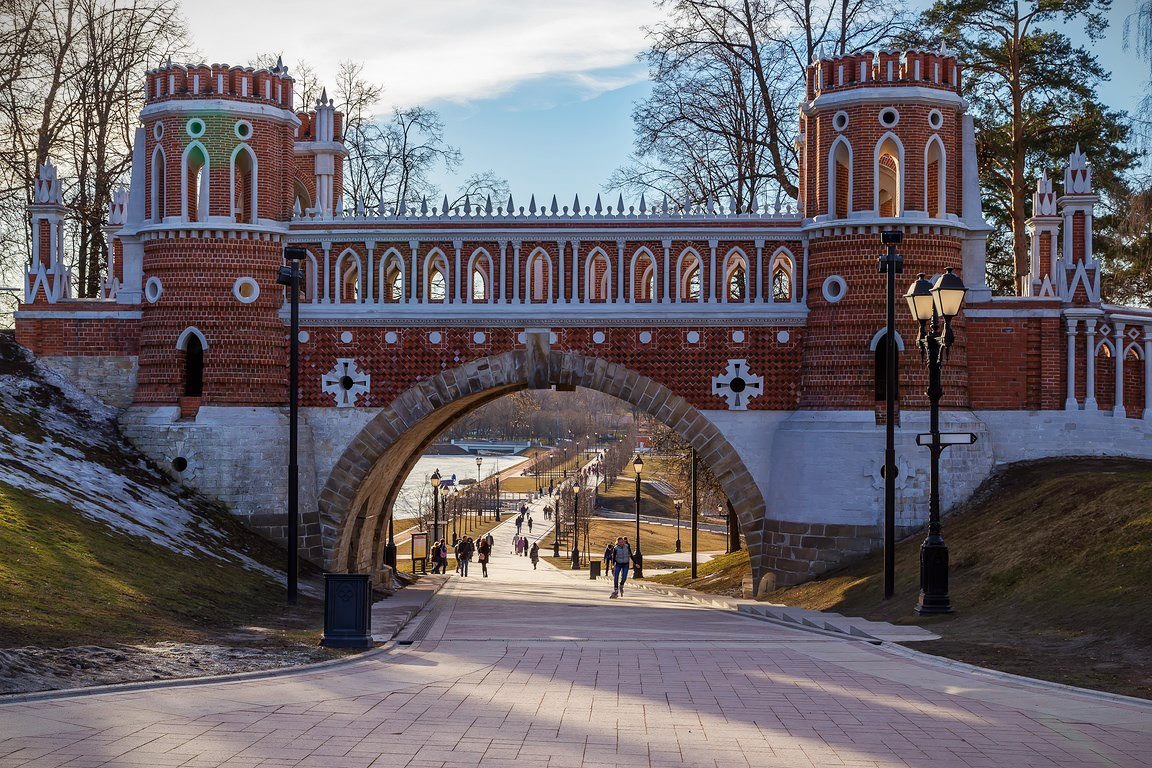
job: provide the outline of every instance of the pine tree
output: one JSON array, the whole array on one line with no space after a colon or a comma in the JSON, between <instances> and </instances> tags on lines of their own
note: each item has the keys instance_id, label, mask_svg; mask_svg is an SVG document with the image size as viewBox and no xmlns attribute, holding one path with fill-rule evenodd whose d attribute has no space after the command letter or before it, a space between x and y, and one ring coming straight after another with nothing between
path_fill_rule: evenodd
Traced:
<instances>
[{"instance_id":1,"label":"pine tree","mask_svg":"<svg viewBox=\"0 0 1152 768\"><path fill-rule=\"evenodd\" d=\"M964 94L976 119L978 155L987 217L1000 230L989 241L989 283L1001 291L1020 294L1030 265L1025 222L1029 216L1028 203L1034 179L1043 171L1057 178L1068 155L1078 143L1091 160L1097 187L1106 195L1123 190L1123 173L1134 164L1135 155L1126 148L1130 130L1124 112L1111 110L1097 99L1096 87L1109 76L1089 50L1076 46L1054 26L1065 22L1084 26L1091 41L1101 40L1108 24L1106 13L1112 0L938 0L923 16L924 27L957 51L965 66Z\"/></svg>"}]
</instances>

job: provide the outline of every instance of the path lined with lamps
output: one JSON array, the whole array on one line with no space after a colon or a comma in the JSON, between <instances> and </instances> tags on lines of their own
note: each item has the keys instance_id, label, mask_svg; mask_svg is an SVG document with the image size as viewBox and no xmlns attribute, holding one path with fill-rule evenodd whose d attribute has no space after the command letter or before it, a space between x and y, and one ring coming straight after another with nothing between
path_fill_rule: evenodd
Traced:
<instances>
[{"instance_id":1,"label":"path lined with lamps","mask_svg":"<svg viewBox=\"0 0 1152 768\"><path fill-rule=\"evenodd\" d=\"M543 564L533 572L529 559L507 554L515 528L508 520L498 527L490 578L453 578L398 638L404 645L338 665L256 680L162 687L0 706L0 766L66 765L264 766L448 766L596 768L607 766L761 766L795 768L836 765L887 766L1146 766L1152 750L1152 704L1041 686L942 665L863 642L771 623L645 590L628 590L623 600L609 600L602 582Z\"/></svg>"}]
</instances>

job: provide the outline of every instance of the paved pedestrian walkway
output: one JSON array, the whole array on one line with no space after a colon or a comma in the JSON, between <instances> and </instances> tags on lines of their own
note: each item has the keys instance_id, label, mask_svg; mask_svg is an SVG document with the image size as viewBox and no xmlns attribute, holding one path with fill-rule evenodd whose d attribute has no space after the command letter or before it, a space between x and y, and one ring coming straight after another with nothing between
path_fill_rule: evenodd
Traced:
<instances>
[{"instance_id":1,"label":"paved pedestrian walkway","mask_svg":"<svg viewBox=\"0 0 1152 768\"><path fill-rule=\"evenodd\" d=\"M588 768L671 766L806 768L810 766L1152 766L1152 706L965 673L855 640L839 639L769 623L638 589L610 601L604 585L580 573L562 572L507 553L514 528L498 528L489 577L454 577L399 635L396 647L345 664L254 681L224 682L0 705L0 768L19 766L306 766L333 768L458 766Z\"/></svg>"}]
</instances>

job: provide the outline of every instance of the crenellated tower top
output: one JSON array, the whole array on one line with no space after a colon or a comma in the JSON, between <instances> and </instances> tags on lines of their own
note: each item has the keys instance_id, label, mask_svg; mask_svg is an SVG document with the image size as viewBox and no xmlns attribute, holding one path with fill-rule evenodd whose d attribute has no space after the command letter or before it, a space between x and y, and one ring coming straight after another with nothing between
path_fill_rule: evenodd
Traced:
<instances>
[{"instance_id":1,"label":"crenellated tower top","mask_svg":"<svg viewBox=\"0 0 1152 768\"><path fill-rule=\"evenodd\" d=\"M961 80L961 69L954 55L943 45L935 52L910 50L905 52L891 51L866 51L825 58L822 53L807 68L806 97L809 102L823 94L857 88L873 87L914 86L960 92Z\"/></svg>"},{"instance_id":2,"label":"crenellated tower top","mask_svg":"<svg viewBox=\"0 0 1152 768\"><path fill-rule=\"evenodd\" d=\"M258 69L224 64L202 64L194 65L169 63L147 72L145 100L148 105L160 102L187 99L222 99L271 104L290 111L293 107L293 89L294 81L281 61L271 68Z\"/></svg>"}]
</instances>

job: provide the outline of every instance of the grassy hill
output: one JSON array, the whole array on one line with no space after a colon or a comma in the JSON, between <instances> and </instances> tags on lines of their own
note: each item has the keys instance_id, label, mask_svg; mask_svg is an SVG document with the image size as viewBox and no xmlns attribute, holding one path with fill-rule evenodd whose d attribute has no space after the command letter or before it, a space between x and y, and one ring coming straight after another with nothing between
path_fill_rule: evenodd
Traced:
<instances>
[{"instance_id":1,"label":"grassy hill","mask_svg":"<svg viewBox=\"0 0 1152 768\"><path fill-rule=\"evenodd\" d=\"M896 594L890 602L882 601L881 560L879 553L806 584L778 590L763 597L768 601L888 621L924 625L943 637L940 641L914 644L916 649L1019 674L1144 697L1152 697L1152 462L1111 459L1080 458L1032 462L1004 467L987 481L969 502L944 519L944 537L950 549L952 616L919 618L913 611L918 592L920 533L900 543L896 560ZM707 566L700 588L733 594L748 571L747 558L735 555Z\"/></svg>"},{"instance_id":2,"label":"grassy hill","mask_svg":"<svg viewBox=\"0 0 1152 768\"><path fill-rule=\"evenodd\" d=\"M171 640L217 642L238 628L257 624L278 628L253 635L255 643L297 643L304 635L295 625L316 627L317 601L305 599L295 613L285 611L281 569L285 553L245 529L217 504L181 489L129 446L117 432L112 412L33 362L8 333L0 333L0 552L0 649L29 645L57 647Z\"/></svg>"}]
</instances>

